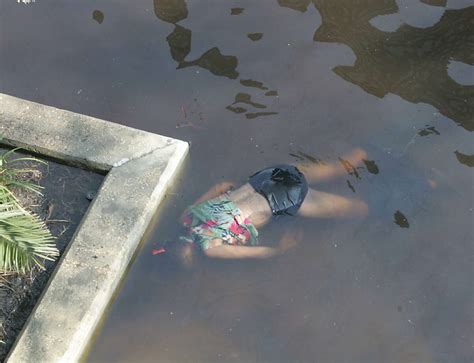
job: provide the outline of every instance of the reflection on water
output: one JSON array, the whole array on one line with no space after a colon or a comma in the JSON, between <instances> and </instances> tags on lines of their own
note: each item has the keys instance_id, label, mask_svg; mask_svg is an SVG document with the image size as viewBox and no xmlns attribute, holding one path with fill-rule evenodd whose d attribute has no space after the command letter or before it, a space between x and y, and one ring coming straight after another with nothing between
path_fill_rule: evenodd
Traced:
<instances>
[{"instance_id":1,"label":"reflection on water","mask_svg":"<svg viewBox=\"0 0 474 363\"><path fill-rule=\"evenodd\" d=\"M161 20L175 25L174 31L167 36L166 40L169 44L171 56L178 64L178 69L196 66L209 70L214 75L227 77L231 79L236 79L239 74L236 70L238 63L237 57L230 55L222 55L218 47L213 47L201 55L198 59L191 61L184 61L191 50L192 36L192 31L176 24L176 23L187 18L188 14L187 6L185 0L154 0L154 7L156 16Z\"/></svg>"},{"instance_id":2,"label":"reflection on water","mask_svg":"<svg viewBox=\"0 0 474 363\"><path fill-rule=\"evenodd\" d=\"M250 113L250 112L245 115L247 119L254 119L258 117L265 116L269 116L279 114L276 112L258 112Z\"/></svg>"},{"instance_id":3,"label":"reflection on water","mask_svg":"<svg viewBox=\"0 0 474 363\"><path fill-rule=\"evenodd\" d=\"M153 0L154 6L155 15L160 19L166 22L174 24L178 22L187 18L188 12L185 0Z\"/></svg>"},{"instance_id":4,"label":"reflection on water","mask_svg":"<svg viewBox=\"0 0 474 363\"><path fill-rule=\"evenodd\" d=\"M244 10L244 8L232 8L231 11L231 15L238 15L242 14L242 13Z\"/></svg>"},{"instance_id":5,"label":"reflection on water","mask_svg":"<svg viewBox=\"0 0 474 363\"><path fill-rule=\"evenodd\" d=\"M421 2L431 5L436 6L446 6L447 4L447 0L421 0Z\"/></svg>"},{"instance_id":6,"label":"reflection on water","mask_svg":"<svg viewBox=\"0 0 474 363\"><path fill-rule=\"evenodd\" d=\"M283 7L285 7L302 12L305 12L311 2L311 0L278 0L278 4Z\"/></svg>"},{"instance_id":7,"label":"reflection on water","mask_svg":"<svg viewBox=\"0 0 474 363\"><path fill-rule=\"evenodd\" d=\"M170 50L171 55L174 60L179 63L183 62L185 58L191 50L191 38L192 34L191 31L183 27L176 25L174 31L167 36L166 40L169 44Z\"/></svg>"},{"instance_id":8,"label":"reflection on water","mask_svg":"<svg viewBox=\"0 0 474 363\"><path fill-rule=\"evenodd\" d=\"M236 56L222 54L218 47L213 47L194 60L186 61L185 59L191 50L192 42L192 31L176 24L178 22L187 18L188 14L187 6L185 0L154 0L154 7L156 16L161 20L170 23L175 24L175 29L167 36L166 41L168 42L172 58L178 63L177 69L182 69L190 67L197 66L207 70L217 76L222 76L231 79L237 79L240 73L236 70L238 65L238 60ZM261 82L248 79L243 79L239 81L243 86L250 87L254 87L263 90L268 90ZM270 111L272 112L249 112L245 115L247 119L254 119L258 117L275 115L279 113ZM230 105L225 108L234 113L238 114L248 112L245 108ZM251 33L246 36L253 41L257 41L262 39L264 33ZM231 15L238 15L243 12L244 8L231 8ZM243 101L248 104L257 108L266 108L266 105ZM277 96L277 91L270 91L264 94L270 96ZM236 103L241 94L239 93L236 97Z\"/></svg>"},{"instance_id":9,"label":"reflection on water","mask_svg":"<svg viewBox=\"0 0 474 363\"><path fill-rule=\"evenodd\" d=\"M247 33L247 37L253 41L257 41L261 39L262 39L263 35L263 33L249 33L248 35Z\"/></svg>"},{"instance_id":10,"label":"reflection on water","mask_svg":"<svg viewBox=\"0 0 474 363\"><path fill-rule=\"evenodd\" d=\"M458 161L462 164L470 167L474 167L474 155L467 155L462 153L458 151L455 151L455 154Z\"/></svg>"},{"instance_id":11,"label":"reflection on water","mask_svg":"<svg viewBox=\"0 0 474 363\"><path fill-rule=\"evenodd\" d=\"M104 19L104 15L101 11L97 10L94 10L92 16L95 21L101 25Z\"/></svg>"},{"instance_id":12,"label":"reflection on water","mask_svg":"<svg viewBox=\"0 0 474 363\"><path fill-rule=\"evenodd\" d=\"M474 86L459 84L448 75L447 68L450 61L456 61L474 65L474 7L457 10L446 10L437 24L423 29L405 25L393 32L383 32L369 22L377 16L397 13L398 7L395 0L365 0L361 1L343 0L336 1L312 0L321 17L322 23L314 35L314 41L342 43L350 47L356 55L356 63L351 66L335 66L333 71L342 78L361 87L367 92L381 98L391 92L413 103L428 103L467 130L472 131L474 127ZM167 38L172 58L178 63L178 69L197 66L208 70L215 75L235 79L239 76L237 56L223 55L217 47L213 47L204 53L197 59L190 61L184 61L191 49L191 30L177 25L174 30ZM185 0L154 0L155 15L161 20L174 24L188 17L188 12ZM280 6L303 12L307 11L310 0L277 0ZM437 6L446 6L446 0L425 0L424 3ZM251 33L247 35L252 41L258 41L263 37L263 33ZM242 14L243 8L232 8L231 15ZM254 112L249 119L263 114Z\"/></svg>"},{"instance_id":13,"label":"reflection on water","mask_svg":"<svg viewBox=\"0 0 474 363\"><path fill-rule=\"evenodd\" d=\"M235 100L233 104L240 103L244 103L252 106L256 108L266 108L266 106L265 105L254 102L251 99L251 95L246 93L239 93L235 96Z\"/></svg>"},{"instance_id":14,"label":"reflection on water","mask_svg":"<svg viewBox=\"0 0 474 363\"><path fill-rule=\"evenodd\" d=\"M268 88L264 86L265 85L261 82L250 79L247 80L241 79L240 82L243 86L256 88L259 89L264 90L268 90Z\"/></svg>"},{"instance_id":15,"label":"reflection on water","mask_svg":"<svg viewBox=\"0 0 474 363\"><path fill-rule=\"evenodd\" d=\"M394 220L394 222L402 228L409 228L409 226L408 219L401 212L397 210L394 215L395 222Z\"/></svg>"},{"instance_id":16,"label":"reflection on water","mask_svg":"<svg viewBox=\"0 0 474 363\"><path fill-rule=\"evenodd\" d=\"M365 165L368 172L372 174L377 174L379 173L379 169L375 161L371 160L363 160L363 162Z\"/></svg>"},{"instance_id":17,"label":"reflection on water","mask_svg":"<svg viewBox=\"0 0 474 363\"><path fill-rule=\"evenodd\" d=\"M193 61L184 61L180 62L177 68L178 69L194 66L198 66L208 70L215 75L227 77L231 79L235 79L240 75L236 70L238 63L237 57L230 55L223 55L217 47L213 47L207 51L197 59Z\"/></svg>"},{"instance_id":18,"label":"reflection on water","mask_svg":"<svg viewBox=\"0 0 474 363\"><path fill-rule=\"evenodd\" d=\"M417 131L417 135L420 136L436 135L440 135L439 130L438 132L434 126L429 126L427 125L426 127Z\"/></svg>"},{"instance_id":19,"label":"reflection on water","mask_svg":"<svg viewBox=\"0 0 474 363\"><path fill-rule=\"evenodd\" d=\"M227 106L226 109L237 114L243 113L247 111L248 110L242 107Z\"/></svg>"},{"instance_id":20,"label":"reflection on water","mask_svg":"<svg viewBox=\"0 0 474 363\"><path fill-rule=\"evenodd\" d=\"M337 66L333 69L335 73L344 79L359 86L369 93L381 98L390 93L396 94L408 101L416 103L422 102L430 104L468 131L474 131L474 86L467 86L458 84L448 76L447 67L450 59L474 65L474 7L457 10L446 10L439 22L431 27L422 29L404 25L394 32L383 32L369 23L375 16L395 13L398 9L395 0L330 1L314 0L314 4L322 17L322 24L314 33L314 40L320 42L333 42L347 44L353 51L357 58L353 66Z\"/></svg>"},{"instance_id":21,"label":"reflection on water","mask_svg":"<svg viewBox=\"0 0 474 363\"><path fill-rule=\"evenodd\" d=\"M266 91L265 96L278 96L278 92L274 90L272 90L267 92Z\"/></svg>"}]
</instances>

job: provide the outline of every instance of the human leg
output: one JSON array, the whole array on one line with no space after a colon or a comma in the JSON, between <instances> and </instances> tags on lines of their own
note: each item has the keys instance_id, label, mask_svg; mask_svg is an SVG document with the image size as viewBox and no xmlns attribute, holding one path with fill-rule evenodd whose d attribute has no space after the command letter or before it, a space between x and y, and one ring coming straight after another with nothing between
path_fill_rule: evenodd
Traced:
<instances>
[{"instance_id":1,"label":"human leg","mask_svg":"<svg viewBox=\"0 0 474 363\"><path fill-rule=\"evenodd\" d=\"M297 165L298 169L304 174L306 179L309 184L328 180L338 176L343 175L347 172L347 167L359 165L367 156L366 152L361 149L354 149L348 154L343 156L338 163L321 164L313 163L301 164Z\"/></svg>"},{"instance_id":2,"label":"human leg","mask_svg":"<svg viewBox=\"0 0 474 363\"><path fill-rule=\"evenodd\" d=\"M368 212L368 208L366 203L357 199L344 197L329 193L318 191L310 188L298 212L298 214L305 217L320 218L346 217L357 216L365 216Z\"/></svg>"}]
</instances>

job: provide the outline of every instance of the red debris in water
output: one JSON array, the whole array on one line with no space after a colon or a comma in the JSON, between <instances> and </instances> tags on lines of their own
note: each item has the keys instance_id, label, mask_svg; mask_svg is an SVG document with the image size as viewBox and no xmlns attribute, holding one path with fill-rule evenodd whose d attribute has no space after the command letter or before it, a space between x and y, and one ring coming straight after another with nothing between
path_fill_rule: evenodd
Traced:
<instances>
[{"instance_id":1,"label":"red debris in water","mask_svg":"<svg viewBox=\"0 0 474 363\"><path fill-rule=\"evenodd\" d=\"M155 255L160 254L165 252L167 251L163 248L158 248L160 249L153 249L152 251L152 255Z\"/></svg>"}]
</instances>

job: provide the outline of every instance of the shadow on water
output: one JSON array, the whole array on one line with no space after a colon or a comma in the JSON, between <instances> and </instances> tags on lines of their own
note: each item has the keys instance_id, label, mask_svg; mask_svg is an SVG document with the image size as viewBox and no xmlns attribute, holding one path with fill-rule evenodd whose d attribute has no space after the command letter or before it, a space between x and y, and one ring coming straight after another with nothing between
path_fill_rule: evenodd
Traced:
<instances>
[{"instance_id":1,"label":"shadow on water","mask_svg":"<svg viewBox=\"0 0 474 363\"><path fill-rule=\"evenodd\" d=\"M166 39L169 45L172 58L178 63L177 69L180 69L194 66L198 66L209 71L215 75L227 77L231 79L236 79L239 74L236 70L238 63L237 57L230 55L222 55L218 47L213 47L201 55L198 59L191 61L184 61L191 50L192 31L176 24L178 22L187 18L188 14L187 6L185 0L154 0L155 15L161 20L170 23L175 24L175 28L173 32L168 35Z\"/></svg>"},{"instance_id":2,"label":"shadow on water","mask_svg":"<svg viewBox=\"0 0 474 363\"><path fill-rule=\"evenodd\" d=\"M187 18L188 14L187 5L185 0L154 0L154 5L155 15L161 20L175 25L173 32L168 35L166 39L169 45L171 56L178 64L176 69L182 69L195 66L208 70L214 75L226 77L233 80L239 78L239 72L236 70L238 66L238 60L235 55L223 55L218 47L212 47L195 60L186 61L185 59L191 50L192 40L192 31L182 26L175 24ZM268 88L264 87L262 82L247 79L239 81L243 86L256 88L262 90L268 90ZM263 116L277 115L279 112L249 112L245 115L247 119L252 119ZM226 109L237 114L247 112L246 108L229 105ZM264 33L251 33L246 36L253 41L257 41L262 39ZM243 13L244 8L231 8L231 15L239 15ZM266 96L277 96L276 91L269 91L272 93L265 93ZM249 104L255 107L255 104L244 102ZM265 106L256 108L267 108ZM236 100L240 94L236 95Z\"/></svg>"},{"instance_id":3,"label":"shadow on water","mask_svg":"<svg viewBox=\"0 0 474 363\"><path fill-rule=\"evenodd\" d=\"M474 65L474 7L455 10L446 10L438 23L431 27L422 29L404 24L394 32L381 31L371 24L370 20L377 16L395 13L399 9L395 0L331 1L313 0L314 5L322 17L322 24L314 34L314 41L342 43L350 47L357 57L354 66L337 66L332 70L340 77L363 88L367 92L378 97L383 97L389 93L396 94L408 101L416 103L422 102L430 104L459 125L469 131L474 131L474 86L460 85L448 76L447 69L450 59ZM425 3L443 6L447 2L432 0Z\"/></svg>"},{"instance_id":4,"label":"shadow on water","mask_svg":"<svg viewBox=\"0 0 474 363\"><path fill-rule=\"evenodd\" d=\"M343 79L360 87L372 95L382 98L390 93L397 95L410 102L430 104L446 116L468 131L474 131L474 85L461 85L448 75L448 66L451 61L474 65L474 7L445 10L439 21L435 25L425 28L419 28L404 24L393 32L381 31L370 22L376 17L394 14L399 10L395 0L366 0L360 1L342 0L336 1L312 0L313 4L321 16L322 24L315 31L313 40L317 42L342 43L350 47L356 56L354 66L341 65L333 68L334 73ZM185 0L154 0L155 15L163 21L175 24L175 30L166 37L172 58L178 63L177 69L181 69L196 66L209 70L214 75L226 77L233 80L239 77L237 56L222 54L218 47L213 47L194 60L185 60L191 49L192 31L176 24L189 16ZM263 116L277 115L279 112L252 112L238 103L243 103L258 108L265 108L267 106L250 101L250 95L242 97L246 93L238 93L235 97L235 102L225 108L236 114L244 114L248 120ZM279 6L305 13L311 4L311 0L278 0ZM250 79L240 79L240 85L264 91L269 89L261 82ZM446 0L424 0L423 3L434 6L446 7ZM247 36L254 41L260 40L264 33L251 33ZM240 15L244 8L233 8L230 15ZM264 93L265 96L278 96L276 89Z\"/></svg>"}]
</instances>

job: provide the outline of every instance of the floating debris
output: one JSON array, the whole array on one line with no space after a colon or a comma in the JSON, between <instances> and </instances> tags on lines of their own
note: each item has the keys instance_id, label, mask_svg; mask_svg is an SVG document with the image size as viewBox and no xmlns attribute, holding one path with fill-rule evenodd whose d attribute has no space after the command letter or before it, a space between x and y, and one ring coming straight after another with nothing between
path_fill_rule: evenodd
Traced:
<instances>
[{"instance_id":1,"label":"floating debris","mask_svg":"<svg viewBox=\"0 0 474 363\"><path fill-rule=\"evenodd\" d=\"M409 223L407 219L401 212L397 210L394 215L395 220L394 222L402 228L409 228Z\"/></svg>"},{"instance_id":2,"label":"floating debris","mask_svg":"<svg viewBox=\"0 0 474 363\"><path fill-rule=\"evenodd\" d=\"M231 15L238 15L242 14L242 13L244 10L244 8L232 8L231 11Z\"/></svg>"},{"instance_id":3,"label":"floating debris","mask_svg":"<svg viewBox=\"0 0 474 363\"><path fill-rule=\"evenodd\" d=\"M368 172L372 174L377 174L379 173L379 169L375 162L376 161L367 160L363 160L363 162L365 165Z\"/></svg>"},{"instance_id":4,"label":"floating debris","mask_svg":"<svg viewBox=\"0 0 474 363\"><path fill-rule=\"evenodd\" d=\"M164 253L167 251L163 248L158 248L160 249L153 249L152 251L152 255L155 255Z\"/></svg>"},{"instance_id":5,"label":"floating debris","mask_svg":"<svg viewBox=\"0 0 474 363\"><path fill-rule=\"evenodd\" d=\"M86 199L90 201L91 201L95 198L96 194L96 192L94 191L88 191L86 194Z\"/></svg>"},{"instance_id":6,"label":"floating debris","mask_svg":"<svg viewBox=\"0 0 474 363\"><path fill-rule=\"evenodd\" d=\"M102 24L102 23L104 19L104 15L101 11L97 10L94 10L92 16L92 17L97 23Z\"/></svg>"},{"instance_id":7,"label":"floating debris","mask_svg":"<svg viewBox=\"0 0 474 363\"><path fill-rule=\"evenodd\" d=\"M257 41L261 39L262 39L263 35L263 33L249 33L251 34L247 34L247 37L253 41Z\"/></svg>"}]
</instances>

